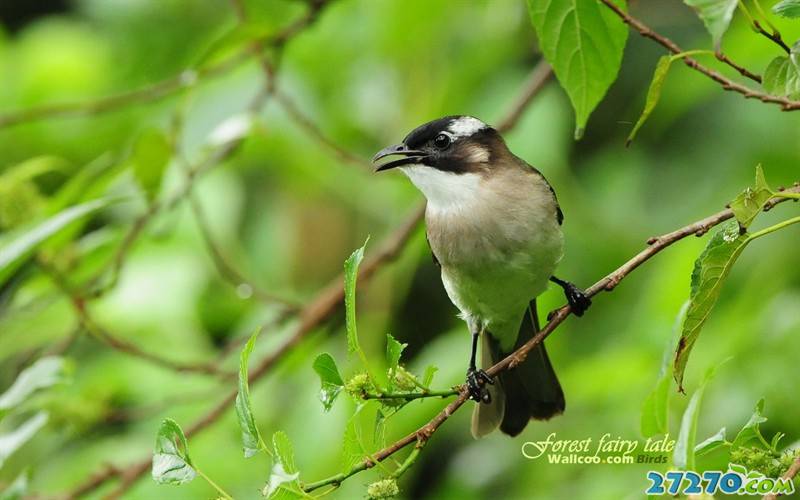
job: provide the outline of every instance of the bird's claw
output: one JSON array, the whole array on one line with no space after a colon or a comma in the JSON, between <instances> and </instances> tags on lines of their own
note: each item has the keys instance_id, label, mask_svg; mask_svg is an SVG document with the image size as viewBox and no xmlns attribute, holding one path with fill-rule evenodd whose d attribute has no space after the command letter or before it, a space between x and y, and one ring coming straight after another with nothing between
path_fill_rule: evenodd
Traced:
<instances>
[{"instance_id":1,"label":"bird's claw","mask_svg":"<svg viewBox=\"0 0 800 500\"><path fill-rule=\"evenodd\" d=\"M494 385L494 380L484 370L480 369L470 368L467 372L467 377L466 381L469 393L471 399L477 402L482 402L487 404L491 402L491 396L486 385Z\"/></svg>"},{"instance_id":2,"label":"bird's claw","mask_svg":"<svg viewBox=\"0 0 800 500\"><path fill-rule=\"evenodd\" d=\"M585 292L573 284L569 284L571 285L565 288L565 295L573 313L577 316L582 316L592 303L590 298L585 293Z\"/></svg>"}]
</instances>

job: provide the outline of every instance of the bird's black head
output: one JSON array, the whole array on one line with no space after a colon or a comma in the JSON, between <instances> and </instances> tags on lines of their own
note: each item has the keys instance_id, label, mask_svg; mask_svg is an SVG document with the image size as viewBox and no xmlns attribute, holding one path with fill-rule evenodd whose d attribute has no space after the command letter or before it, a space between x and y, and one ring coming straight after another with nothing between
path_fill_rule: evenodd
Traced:
<instances>
[{"instance_id":1,"label":"bird's black head","mask_svg":"<svg viewBox=\"0 0 800 500\"><path fill-rule=\"evenodd\" d=\"M378 165L375 171L381 171L406 165L421 165L452 173L478 172L486 170L496 151L503 143L497 131L480 120L471 116L447 116L419 126L406 136L402 143L384 149L377 153L373 159L373 163L388 156L400 155L404 157Z\"/></svg>"}]
</instances>

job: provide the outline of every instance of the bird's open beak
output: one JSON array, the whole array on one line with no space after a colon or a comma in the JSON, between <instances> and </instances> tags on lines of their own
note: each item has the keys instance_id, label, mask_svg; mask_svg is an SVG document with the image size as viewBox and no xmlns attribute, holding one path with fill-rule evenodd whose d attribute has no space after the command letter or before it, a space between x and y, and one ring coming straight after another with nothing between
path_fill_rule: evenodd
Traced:
<instances>
[{"instance_id":1,"label":"bird's open beak","mask_svg":"<svg viewBox=\"0 0 800 500\"><path fill-rule=\"evenodd\" d=\"M386 157L394 155L401 155L405 157L378 165L375 170L377 172L386 170L408 164L420 163L428 154L423 151L410 149L404 144L397 144L383 149L376 154L372 159L373 163L378 161Z\"/></svg>"}]
</instances>

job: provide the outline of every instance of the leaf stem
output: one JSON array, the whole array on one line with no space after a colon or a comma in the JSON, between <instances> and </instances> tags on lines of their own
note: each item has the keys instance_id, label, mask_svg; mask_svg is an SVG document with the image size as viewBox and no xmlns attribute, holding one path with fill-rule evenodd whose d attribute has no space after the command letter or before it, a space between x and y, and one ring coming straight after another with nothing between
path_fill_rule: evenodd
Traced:
<instances>
[{"instance_id":1,"label":"leaf stem","mask_svg":"<svg viewBox=\"0 0 800 500\"><path fill-rule=\"evenodd\" d=\"M775 197L780 197L790 199L800 199L800 193L778 192L777 193L773 193Z\"/></svg>"},{"instance_id":2,"label":"leaf stem","mask_svg":"<svg viewBox=\"0 0 800 500\"><path fill-rule=\"evenodd\" d=\"M224 499L229 500L233 500L233 497L218 485L209 477L198 468L194 466L196 473L200 476L220 494Z\"/></svg>"},{"instance_id":3,"label":"leaf stem","mask_svg":"<svg viewBox=\"0 0 800 500\"><path fill-rule=\"evenodd\" d=\"M361 395L362 399L369 400L378 400L395 399L412 400L426 398L443 398L458 395L458 391L452 390L440 391L414 392L410 393L365 393Z\"/></svg>"},{"instance_id":4,"label":"leaf stem","mask_svg":"<svg viewBox=\"0 0 800 500\"><path fill-rule=\"evenodd\" d=\"M749 236L748 240L753 240L766 235L783 228L796 223L800 223L800 216L796 216L798 217L791 218L774 225L753 233Z\"/></svg>"},{"instance_id":5,"label":"leaf stem","mask_svg":"<svg viewBox=\"0 0 800 500\"><path fill-rule=\"evenodd\" d=\"M395 470L391 477L397 479L409 469L416 461L421 450L424 445L421 441L415 446L402 465Z\"/></svg>"}]
</instances>

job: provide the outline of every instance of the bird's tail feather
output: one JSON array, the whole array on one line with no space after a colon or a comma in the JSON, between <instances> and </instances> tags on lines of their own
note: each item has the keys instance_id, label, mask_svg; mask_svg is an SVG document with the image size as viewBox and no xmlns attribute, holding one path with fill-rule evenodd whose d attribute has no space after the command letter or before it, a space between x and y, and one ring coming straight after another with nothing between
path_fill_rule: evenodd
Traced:
<instances>
[{"instance_id":1,"label":"bird's tail feather","mask_svg":"<svg viewBox=\"0 0 800 500\"><path fill-rule=\"evenodd\" d=\"M495 385L489 388L493 401L488 404L477 404L473 413L471 433L477 438L489 433L499 426L502 432L514 437L523 430L530 419L545 420L562 413L565 408L565 401L562 389L548 357L544 344L540 344L529 352L525 360L514 368L501 373ZM517 341L512 351L517 349L530 339L538 330L535 301L532 301L521 325ZM509 354L501 351L497 342L487 333L482 341L482 368L488 368Z\"/></svg>"}]
</instances>

